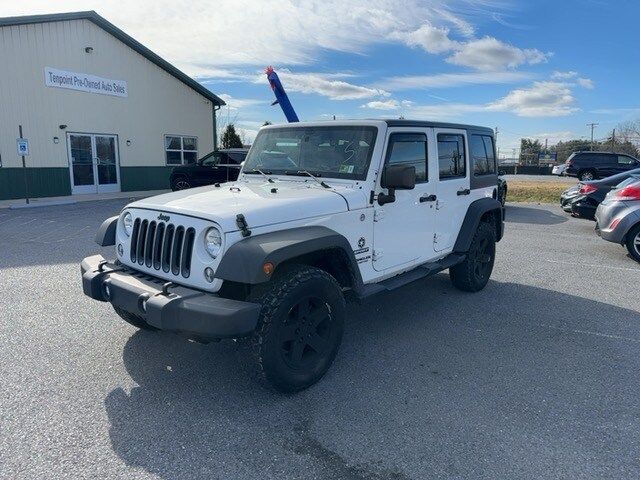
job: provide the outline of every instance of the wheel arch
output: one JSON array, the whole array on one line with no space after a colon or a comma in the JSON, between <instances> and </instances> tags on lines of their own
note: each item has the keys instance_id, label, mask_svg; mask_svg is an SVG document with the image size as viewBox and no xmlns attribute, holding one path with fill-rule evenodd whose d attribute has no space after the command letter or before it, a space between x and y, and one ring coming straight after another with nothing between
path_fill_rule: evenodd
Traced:
<instances>
[{"instance_id":1,"label":"wheel arch","mask_svg":"<svg viewBox=\"0 0 640 480\"><path fill-rule=\"evenodd\" d=\"M469 250L472 240L480 222L485 221L492 223L496 229L496 241L500 241L503 235L504 227L503 216L504 218L504 209L497 199L487 197L473 201L468 208L453 249L457 253L463 253Z\"/></svg>"},{"instance_id":2,"label":"wheel arch","mask_svg":"<svg viewBox=\"0 0 640 480\"><path fill-rule=\"evenodd\" d=\"M223 280L252 285L268 282L273 276L265 273L262 266L267 262L274 265L274 273L285 266L298 263L317 267L329 272L343 287L358 288L362 283L361 274L350 244L344 236L326 227L318 226L309 226L290 229L252 236L239 241L230 247L224 254L216 272L216 277Z\"/></svg>"}]
</instances>

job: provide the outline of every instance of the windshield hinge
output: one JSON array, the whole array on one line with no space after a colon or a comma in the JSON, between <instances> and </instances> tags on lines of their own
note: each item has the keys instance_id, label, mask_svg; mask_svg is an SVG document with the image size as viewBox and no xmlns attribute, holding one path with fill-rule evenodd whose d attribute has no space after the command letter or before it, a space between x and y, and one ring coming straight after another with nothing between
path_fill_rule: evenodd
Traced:
<instances>
[{"instance_id":1,"label":"windshield hinge","mask_svg":"<svg viewBox=\"0 0 640 480\"><path fill-rule=\"evenodd\" d=\"M248 229L248 225L245 218L243 214L238 214L236 217L236 223L241 232L241 233L243 237L247 237L251 235L251 230Z\"/></svg>"}]
</instances>

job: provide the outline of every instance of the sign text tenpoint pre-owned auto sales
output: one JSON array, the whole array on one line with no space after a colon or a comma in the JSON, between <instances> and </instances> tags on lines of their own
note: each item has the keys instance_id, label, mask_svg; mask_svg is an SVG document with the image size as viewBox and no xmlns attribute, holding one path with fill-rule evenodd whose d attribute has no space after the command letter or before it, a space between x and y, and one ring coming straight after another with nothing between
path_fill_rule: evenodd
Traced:
<instances>
[{"instance_id":1,"label":"sign text tenpoint pre-owned auto sales","mask_svg":"<svg viewBox=\"0 0 640 480\"><path fill-rule=\"evenodd\" d=\"M45 67L45 83L47 86L61 88L76 90L91 93L124 97L128 96L127 82L122 80L112 80L89 74L72 72L56 69L49 67Z\"/></svg>"}]
</instances>

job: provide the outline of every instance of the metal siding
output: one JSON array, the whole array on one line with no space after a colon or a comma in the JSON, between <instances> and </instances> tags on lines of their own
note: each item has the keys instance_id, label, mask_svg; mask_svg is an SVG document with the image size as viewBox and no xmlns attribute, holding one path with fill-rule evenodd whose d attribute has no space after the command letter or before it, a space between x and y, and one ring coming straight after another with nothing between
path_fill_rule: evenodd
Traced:
<instances>
[{"instance_id":1,"label":"metal siding","mask_svg":"<svg viewBox=\"0 0 640 480\"><path fill-rule=\"evenodd\" d=\"M67 21L0 27L0 64L4 66L0 82L0 151L4 167L21 167L21 161L16 152L15 140L18 135L18 124L22 124L25 137L30 140L30 156L26 158L28 167L68 167L66 132L118 134L121 166L165 166L164 135L170 133L198 136L198 154L208 153L213 147L211 102L153 63L88 20ZM44 66L127 81L129 95L126 99L44 86ZM85 46L92 46L95 50L90 54L84 53ZM59 136L59 144L53 144L53 136ZM61 123L69 127L64 131L59 129ZM126 139L131 139L132 146L126 146Z\"/></svg>"}]
</instances>

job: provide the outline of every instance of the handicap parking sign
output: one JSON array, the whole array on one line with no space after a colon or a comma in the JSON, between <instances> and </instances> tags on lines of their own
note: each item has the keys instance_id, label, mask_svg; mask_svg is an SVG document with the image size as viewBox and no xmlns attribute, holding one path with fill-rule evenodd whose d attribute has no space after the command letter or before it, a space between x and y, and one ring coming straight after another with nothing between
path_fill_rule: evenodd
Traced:
<instances>
[{"instance_id":1,"label":"handicap parking sign","mask_svg":"<svg viewBox=\"0 0 640 480\"><path fill-rule=\"evenodd\" d=\"M17 139L17 152L18 156L28 156L29 154L29 143L27 139Z\"/></svg>"}]
</instances>

